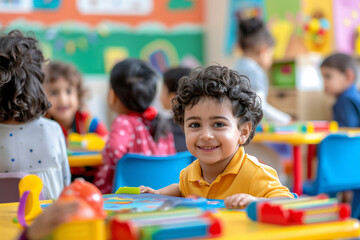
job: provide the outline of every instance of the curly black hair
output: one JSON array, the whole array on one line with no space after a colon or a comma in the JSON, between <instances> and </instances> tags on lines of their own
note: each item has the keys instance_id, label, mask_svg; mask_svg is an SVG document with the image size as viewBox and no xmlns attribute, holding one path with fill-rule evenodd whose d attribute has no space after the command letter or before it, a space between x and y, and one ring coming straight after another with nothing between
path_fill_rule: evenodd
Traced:
<instances>
[{"instance_id":1,"label":"curly black hair","mask_svg":"<svg viewBox=\"0 0 360 240\"><path fill-rule=\"evenodd\" d=\"M247 140L244 145L246 145L250 142L254 135L256 127L263 117L263 113L261 107L261 100L251 88L249 80L246 76L242 75L235 71L223 66L213 65L208 67L195 69L188 78L187 76L180 79L176 97L172 100L173 106L174 118L175 122L184 127L184 112L187 107L192 107L198 103L201 98L205 97L209 97L221 102L227 99L231 101L234 116L239 119L239 126L246 122L251 122L252 126L251 132Z\"/></svg>"},{"instance_id":2,"label":"curly black hair","mask_svg":"<svg viewBox=\"0 0 360 240\"><path fill-rule=\"evenodd\" d=\"M25 122L30 121L44 115L51 105L48 101L45 95L42 87L42 83L44 79L44 74L42 70L42 64L44 60L43 54L37 45L37 41L34 37L24 36L19 30L14 30L9 33L0 35L0 121L10 120L14 120L18 122Z\"/></svg>"},{"instance_id":3,"label":"curly black hair","mask_svg":"<svg viewBox=\"0 0 360 240\"><path fill-rule=\"evenodd\" d=\"M49 63L44 66L45 77L43 85L44 84L49 84L54 83L62 77L63 78L73 86L75 86L77 90L78 98L80 109L84 108L85 102L85 95L87 94L87 90L85 88L83 83L83 79L80 73L76 68L74 65L68 63L57 61L50 61Z\"/></svg>"}]
</instances>

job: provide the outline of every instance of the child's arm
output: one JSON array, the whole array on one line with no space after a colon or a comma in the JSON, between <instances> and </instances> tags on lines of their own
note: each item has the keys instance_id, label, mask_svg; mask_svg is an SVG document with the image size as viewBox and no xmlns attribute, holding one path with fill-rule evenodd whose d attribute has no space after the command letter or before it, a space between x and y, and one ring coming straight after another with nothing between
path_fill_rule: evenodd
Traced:
<instances>
[{"instance_id":1,"label":"child's arm","mask_svg":"<svg viewBox=\"0 0 360 240\"><path fill-rule=\"evenodd\" d=\"M164 195L168 196L181 197L182 195L180 191L179 184L172 184L158 190L155 190L149 187L142 186L138 187L140 188L140 193L147 193Z\"/></svg>"},{"instance_id":2,"label":"child's arm","mask_svg":"<svg viewBox=\"0 0 360 240\"><path fill-rule=\"evenodd\" d=\"M257 198L251 195L247 194L235 194L226 198L225 198L224 202L227 208L231 208L244 207L248 205L249 203L260 200Z\"/></svg>"},{"instance_id":3,"label":"child's arm","mask_svg":"<svg viewBox=\"0 0 360 240\"><path fill-rule=\"evenodd\" d=\"M34 221L26 230L21 239L25 239L32 240L42 239L46 237L54 231L56 227L63 223L67 221L72 214L77 211L78 207L78 202L74 201L69 202L61 202L63 203L56 202L43 211L44 212L37 217Z\"/></svg>"},{"instance_id":4,"label":"child's arm","mask_svg":"<svg viewBox=\"0 0 360 240\"><path fill-rule=\"evenodd\" d=\"M255 197L249 194L245 194L243 193L241 194L235 194L226 198L225 198L224 202L226 207L229 208L238 208L245 207L251 203L252 202L257 201L261 201L270 199L274 200L275 199L285 199L288 197L283 197L265 198Z\"/></svg>"}]
</instances>

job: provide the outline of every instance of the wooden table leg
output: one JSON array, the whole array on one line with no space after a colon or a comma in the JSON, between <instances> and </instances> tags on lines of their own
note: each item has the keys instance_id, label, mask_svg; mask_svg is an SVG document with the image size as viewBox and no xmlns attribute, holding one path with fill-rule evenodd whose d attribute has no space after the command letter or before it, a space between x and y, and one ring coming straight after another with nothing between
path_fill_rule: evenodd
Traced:
<instances>
[{"instance_id":1,"label":"wooden table leg","mask_svg":"<svg viewBox=\"0 0 360 240\"><path fill-rule=\"evenodd\" d=\"M303 191L302 182L302 159L301 146L295 145L293 147L293 156L294 166L293 171L294 169L294 174L293 191L300 196L301 195Z\"/></svg>"},{"instance_id":2,"label":"wooden table leg","mask_svg":"<svg viewBox=\"0 0 360 240\"><path fill-rule=\"evenodd\" d=\"M307 163L307 178L309 181L312 177L312 170L313 172L312 164L312 160L314 159L316 152L316 145L314 144L309 144L308 146Z\"/></svg>"}]
</instances>

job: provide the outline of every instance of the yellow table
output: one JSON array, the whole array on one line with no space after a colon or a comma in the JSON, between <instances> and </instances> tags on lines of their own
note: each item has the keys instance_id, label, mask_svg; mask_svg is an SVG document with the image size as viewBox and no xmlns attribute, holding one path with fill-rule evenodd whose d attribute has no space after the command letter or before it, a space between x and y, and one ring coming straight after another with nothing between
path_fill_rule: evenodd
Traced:
<instances>
[{"instance_id":1,"label":"yellow table","mask_svg":"<svg viewBox=\"0 0 360 240\"><path fill-rule=\"evenodd\" d=\"M360 236L360 225L358 220L352 219L340 222L335 222L309 225L289 226L282 226L253 222L246 217L245 212L223 211L216 214L218 217L222 219L224 230L223 235L219 239L267 239L322 239L355 238ZM0 231L2 240L13 240L20 234L21 229L11 221L16 215L18 203L9 203L5 204L0 204Z\"/></svg>"},{"instance_id":2,"label":"yellow table","mask_svg":"<svg viewBox=\"0 0 360 240\"><path fill-rule=\"evenodd\" d=\"M102 164L103 163L102 159L102 155L100 153L98 154L80 155L76 155L68 156L68 159L70 167L76 167L93 166L98 166Z\"/></svg>"},{"instance_id":3,"label":"yellow table","mask_svg":"<svg viewBox=\"0 0 360 240\"><path fill-rule=\"evenodd\" d=\"M320 143L329 133L320 132L318 133L268 133L256 132L254 137L253 142L261 143L265 142L276 143L288 144L293 146L293 170L294 174L293 181L293 191L299 195L303 194L303 186L302 188L303 181L302 176L303 172L302 167L302 160L301 145L309 145L308 161L308 165L311 160L313 153L315 150L315 145ZM308 177L311 171L309 168Z\"/></svg>"}]
</instances>

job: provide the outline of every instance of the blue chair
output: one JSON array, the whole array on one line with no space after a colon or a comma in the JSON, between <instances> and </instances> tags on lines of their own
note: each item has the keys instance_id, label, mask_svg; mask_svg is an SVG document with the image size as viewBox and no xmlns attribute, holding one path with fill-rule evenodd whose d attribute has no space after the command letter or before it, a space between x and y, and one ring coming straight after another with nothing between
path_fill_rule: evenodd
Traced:
<instances>
[{"instance_id":1,"label":"blue chair","mask_svg":"<svg viewBox=\"0 0 360 240\"><path fill-rule=\"evenodd\" d=\"M338 192L350 190L354 191L354 197L352 203L352 217L359 218L360 216L360 135L356 136L352 136L344 134L330 134L319 144L317 153L318 161L318 165L316 179L313 181L304 182L304 193L310 195L316 195L322 193L326 193L332 195Z\"/></svg>"},{"instance_id":2,"label":"blue chair","mask_svg":"<svg viewBox=\"0 0 360 240\"><path fill-rule=\"evenodd\" d=\"M166 156L147 156L139 154L134 154L130 153L123 156L117 163L114 178L114 192L120 187L126 186L131 187L136 187L141 185L148 186L154 189L158 189L174 183L178 183L180 171L186 167L195 160L195 157L190 154L187 150L186 152L181 152L174 155Z\"/></svg>"}]
</instances>

